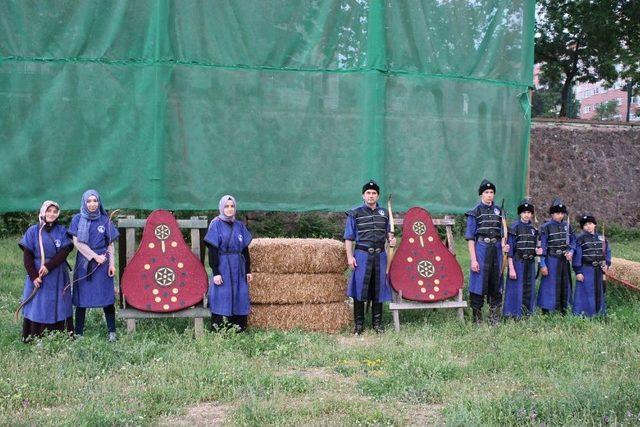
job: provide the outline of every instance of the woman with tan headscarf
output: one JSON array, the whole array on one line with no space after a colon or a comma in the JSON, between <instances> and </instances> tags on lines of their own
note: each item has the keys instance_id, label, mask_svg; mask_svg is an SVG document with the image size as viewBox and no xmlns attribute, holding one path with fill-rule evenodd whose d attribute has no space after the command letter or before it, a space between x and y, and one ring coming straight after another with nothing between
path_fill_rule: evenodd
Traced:
<instances>
[{"instance_id":1,"label":"woman with tan headscarf","mask_svg":"<svg viewBox=\"0 0 640 427\"><path fill-rule=\"evenodd\" d=\"M71 292L68 288L69 282L69 274L66 259L73 248L73 244L67 235L66 227L58 224L59 206L55 201L45 201L41 206L37 224L30 226L27 230L19 243L23 253L24 266L27 272L21 307L24 316L22 338L25 343L35 337L41 336L46 330L68 331L69 335L73 333L73 326Z\"/></svg>"}]
</instances>

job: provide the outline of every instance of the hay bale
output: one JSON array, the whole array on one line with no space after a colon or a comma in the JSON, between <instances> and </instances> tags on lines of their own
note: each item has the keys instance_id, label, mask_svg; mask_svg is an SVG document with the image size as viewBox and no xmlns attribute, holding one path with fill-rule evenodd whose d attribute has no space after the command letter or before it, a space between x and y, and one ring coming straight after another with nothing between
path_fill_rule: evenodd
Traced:
<instances>
[{"instance_id":1,"label":"hay bale","mask_svg":"<svg viewBox=\"0 0 640 427\"><path fill-rule=\"evenodd\" d=\"M612 258L612 264L607 275L611 279L620 283L634 290L640 291L640 263L620 258Z\"/></svg>"},{"instance_id":2,"label":"hay bale","mask_svg":"<svg viewBox=\"0 0 640 427\"><path fill-rule=\"evenodd\" d=\"M350 326L352 319L350 307L345 301L336 303L316 304L252 304L249 319L249 324L254 327L270 329L290 330L298 328L305 331L334 333L342 330Z\"/></svg>"},{"instance_id":3,"label":"hay bale","mask_svg":"<svg viewBox=\"0 0 640 427\"><path fill-rule=\"evenodd\" d=\"M311 274L293 273L289 274L269 273L254 273L250 286L250 294L252 303L269 304L319 303L343 302L346 297L347 277L343 274Z\"/></svg>"},{"instance_id":4,"label":"hay bale","mask_svg":"<svg viewBox=\"0 0 640 427\"><path fill-rule=\"evenodd\" d=\"M305 273L309 274L342 273L347 269L346 254L343 243L333 239L298 239L276 238L259 238L253 240L249 248L251 259L252 271L256 273L262 272L273 273Z\"/></svg>"}]
</instances>

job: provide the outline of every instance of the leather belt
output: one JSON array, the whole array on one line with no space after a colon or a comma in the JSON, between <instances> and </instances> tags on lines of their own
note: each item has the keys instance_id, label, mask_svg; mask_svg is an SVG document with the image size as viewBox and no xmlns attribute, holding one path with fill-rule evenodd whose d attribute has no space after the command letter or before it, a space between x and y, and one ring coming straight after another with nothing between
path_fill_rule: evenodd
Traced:
<instances>
[{"instance_id":1,"label":"leather belt","mask_svg":"<svg viewBox=\"0 0 640 427\"><path fill-rule=\"evenodd\" d=\"M567 251L565 250L558 249L556 250L550 250L549 249L548 254L555 257L560 257L567 253Z\"/></svg>"},{"instance_id":2,"label":"leather belt","mask_svg":"<svg viewBox=\"0 0 640 427\"><path fill-rule=\"evenodd\" d=\"M379 247L368 247L360 245L356 245L356 249L358 249L369 253L370 254L378 254L382 252L383 250L383 248Z\"/></svg>"},{"instance_id":3,"label":"leather belt","mask_svg":"<svg viewBox=\"0 0 640 427\"><path fill-rule=\"evenodd\" d=\"M492 244L497 242L498 241L497 238L481 237L480 238L479 236L478 241L483 242L488 244Z\"/></svg>"},{"instance_id":4,"label":"leather belt","mask_svg":"<svg viewBox=\"0 0 640 427\"><path fill-rule=\"evenodd\" d=\"M536 256L532 254L518 254L518 257L521 259L526 260L530 260L534 258Z\"/></svg>"},{"instance_id":5,"label":"leather belt","mask_svg":"<svg viewBox=\"0 0 640 427\"><path fill-rule=\"evenodd\" d=\"M604 267L604 265L606 265L605 261L594 261L590 263L592 264L591 265L595 267L598 266Z\"/></svg>"}]
</instances>

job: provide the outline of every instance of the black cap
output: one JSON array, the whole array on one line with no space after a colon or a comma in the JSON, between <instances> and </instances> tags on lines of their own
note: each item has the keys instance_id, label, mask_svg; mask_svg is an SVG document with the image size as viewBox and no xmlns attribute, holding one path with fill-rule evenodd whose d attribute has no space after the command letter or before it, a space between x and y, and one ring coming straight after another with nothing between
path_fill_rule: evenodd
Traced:
<instances>
[{"instance_id":1,"label":"black cap","mask_svg":"<svg viewBox=\"0 0 640 427\"><path fill-rule=\"evenodd\" d=\"M377 183L373 180L369 180L362 188L362 193L364 193L368 190L375 190L379 195L380 191L380 188Z\"/></svg>"},{"instance_id":2,"label":"black cap","mask_svg":"<svg viewBox=\"0 0 640 427\"><path fill-rule=\"evenodd\" d=\"M520 203L517 209L518 215L525 211L531 212L533 215L534 211L534 205L527 199L523 199Z\"/></svg>"},{"instance_id":3,"label":"black cap","mask_svg":"<svg viewBox=\"0 0 640 427\"><path fill-rule=\"evenodd\" d=\"M590 222L594 224L594 225L597 224L595 217L590 213L585 213L581 215L579 221L581 227L582 227L588 222Z\"/></svg>"},{"instance_id":4,"label":"black cap","mask_svg":"<svg viewBox=\"0 0 640 427\"><path fill-rule=\"evenodd\" d=\"M490 189L494 191L495 193L496 189L496 188L494 184L486 179L487 178L484 178L481 183L478 189L478 194L481 195L485 191Z\"/></svg>"},{"instance_id":5,"label":"black cap","mask_svg":"<svg viewBox=\"0 0 640 427\"><path fill-rule=\"evenodd\" d=\"M565 215L568 211L566 206L560 198L554 198L549 209L549 213L551 214L556 213L565 213Z\"/></svg>"}]
</instances>

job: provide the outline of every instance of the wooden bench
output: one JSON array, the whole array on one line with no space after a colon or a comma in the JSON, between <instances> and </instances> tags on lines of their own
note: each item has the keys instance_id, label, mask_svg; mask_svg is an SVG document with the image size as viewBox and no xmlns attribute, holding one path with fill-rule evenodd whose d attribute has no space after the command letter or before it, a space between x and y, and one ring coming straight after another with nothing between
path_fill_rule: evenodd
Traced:
<instances>
[{"instance_id":1,"label":"wooden bench","mask_svg":"<svg viewBox=\"0 0 640 427\"><path fill-rule=\"evenodd\" d=\"M204 318L208 318L212 315L207 307L207 298L204 294L202 306L196 306L176 312L164 313L145 312L126 305L126 301L120 288L119 295L120 308L118 312L118 317L126 320L128 332L135 332L137 320L155 318L194 318L194 332L196 336L201 336L204 329ZM120 235L118 242L119 276L121 280L125 268L136 252L136 230L144 228L147 219L138 219L130 215L125 217L118 217L117 225ZM204 239L209 224L206 217L192 217L188 219L178 219L177 222L180 229L190 229L191 251L204 263L205 252Z\"/></svg>"},{"instance_id":2,"label":"wooden bench","mask_svg":"<svg viewBox=\"0 0 640 427\"><path fill-rule=\"evenodd\" d=\"M464 308L468 307L468 303L463 298L463 287L458 292L457 296L449 300L430 303L412 301L404 300L401 293L393 292L393 299L389 306L393 316L394 326L396 331L400 331L400 318L399 314L400 310L433 309L458 309L457 315L460 321L464 322ZM453 216L447 215L441 219L433 218L433 224L437 226L445 226L446 238L445 244L451 253L455 256L455 249L453 233L453 227L455 224L455 220ZM402 226L404 219L395 217L394 220L394 225Z\"/></svg>"}]
</instances>

